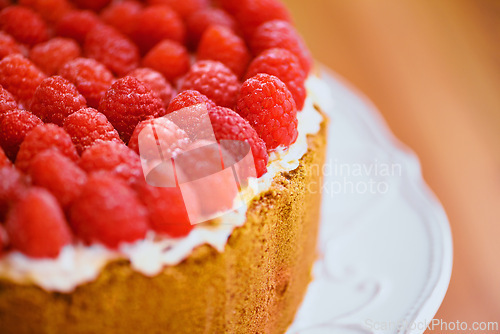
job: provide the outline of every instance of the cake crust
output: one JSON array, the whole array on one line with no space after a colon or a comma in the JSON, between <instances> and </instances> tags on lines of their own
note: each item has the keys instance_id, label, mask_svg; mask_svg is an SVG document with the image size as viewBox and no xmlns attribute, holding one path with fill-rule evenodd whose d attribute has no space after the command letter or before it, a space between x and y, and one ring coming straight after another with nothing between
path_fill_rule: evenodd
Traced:
<instances>
[{"instance_id":1,"label":"cake crust","mask_svg":"<svg viewBox=\"0 0 500 334\"><path fill-rule=\"evenodd\" d=\"M276 176L270 189L251 202L248 210L246 224L234 231L222 253L207 245L199 246L186 260L175 266L168 266L157 276L147 277L133 270L126 259L109 263L96 280L78 287L71 293L48 292L34 285L20 285L5 279L0 279L0 332L5 334L40 333L135 333L284 333L292 321L311 279L311 269L316 257L316 244L320 212L322 176L319 172L325 160L328 121L325 116L317 135L308 135L308 151L300 161L300 166L294 170Z\"/></svg>"}]
</instances>

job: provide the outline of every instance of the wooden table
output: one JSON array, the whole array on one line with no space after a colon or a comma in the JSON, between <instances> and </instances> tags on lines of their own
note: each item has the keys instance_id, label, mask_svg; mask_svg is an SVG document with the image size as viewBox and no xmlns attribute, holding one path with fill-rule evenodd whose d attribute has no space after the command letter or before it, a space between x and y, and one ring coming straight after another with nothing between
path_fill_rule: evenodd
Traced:
<instances>
[{"instance_id":1,"label":"wooden table","mask_svg":"<svg viewBox=\"0 0 500 334\"><path fill-rule=\"evenodd\" d=\"M492 0L473 1L457 0L284 0L293 12L298 29L302 32L317 60L327 65L363 91L377 105L395 134L418 154L422 163L424 176L443 204L450 219L454 239L455 259L451 284L444 302L436 317L448 321L463 321L471 324L476 321L500 321L500 63L500 1ZM434 331L434 333L456 333L456 331Z\"/></svg>"}]
</instances>

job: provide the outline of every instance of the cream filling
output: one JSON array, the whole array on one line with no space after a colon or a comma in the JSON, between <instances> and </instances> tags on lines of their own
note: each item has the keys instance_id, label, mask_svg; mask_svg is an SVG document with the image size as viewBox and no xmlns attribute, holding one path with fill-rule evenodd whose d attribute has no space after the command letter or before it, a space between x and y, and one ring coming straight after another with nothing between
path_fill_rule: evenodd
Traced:
<instances>
[{"instance_id":1,"label":"cream filling","mask_svg":"<svg viewBox=\"0 0 500 334\"><path fill-rule=\"evenodd\" d=\"M247 205L243 203L239 208L218 218L218 223L212 226L206 225L200 225L195 227L188 236L176 239L157 236L154 232L150 232L146 239L130 244L122 244L118 250L111 250L99 244L88 246L81 244L65 246L56 259L34 259L26 256L19 252L12 252L0 259L0 276L21 284L35 284L49 291L66 292L71 292L79 285L95 280L106 265L111 261L118 259L129 259L133 269L147 276L153 276L159 274L165 266L176 265L188 257L198 246L206 244L210 245L220 252L223 252L228 239L234 229L243 225L246 220ZM251 180L247 188L240 195L248 201L269 189L275 176L279 173L294 170L299 166L299 161L308 151L307 135L318 133L323 119L322 115L316 110L315 105L319 106L324 110L328 110L332 105L328 88L317 76L310 76L306 82L307 92L307 98L303 110L298 113L298 137L296 142L287 149L278 149L269 156L268 172L259 178Z\"/></svg>"}]
</instances>

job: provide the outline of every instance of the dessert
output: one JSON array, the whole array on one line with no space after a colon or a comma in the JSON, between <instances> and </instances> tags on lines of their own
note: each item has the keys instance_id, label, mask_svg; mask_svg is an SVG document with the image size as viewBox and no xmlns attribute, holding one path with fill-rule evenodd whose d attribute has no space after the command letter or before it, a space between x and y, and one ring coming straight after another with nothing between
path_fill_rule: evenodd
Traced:
<instances>
[{"instance_id":1,"label":"dessert","mask_svg":"<svg viewBox=\"0 0 500 334\"><path fill-rule=\"evenodd\" d=\"M311 71L312 60L308 51L292 24L287 10L278 0L238 1L174 0L126 1L52 1L23 0L0 10L0 255L0 333L283 333L292 321L311 278L319 220L321 176L318 172L325 159L327 120L321 111L322 83ZM185 162L191 169L176 170L174 185L157 185L150 176L171 181L161 168L170 156L178 166ZM231 182L206 183L203 195L194 185L200 179L230 170L235 192L230 191ZM215 207L227 198L233 205L199 222L192 218ZM175 116L190 112L200 117L187 124L175 121ZM223 166L212 174L206 162L211 156ZM223 143L245 143L244 156ZM161 151L162 163L150 168L155 149ZM249 158L252 173L246 174L240 162ZM202 175L187 186L182 180ZM210 124L208 133L200 130L199 124ZM211 154L198 156L201 148Z\"/></svg>"}]
</instances>

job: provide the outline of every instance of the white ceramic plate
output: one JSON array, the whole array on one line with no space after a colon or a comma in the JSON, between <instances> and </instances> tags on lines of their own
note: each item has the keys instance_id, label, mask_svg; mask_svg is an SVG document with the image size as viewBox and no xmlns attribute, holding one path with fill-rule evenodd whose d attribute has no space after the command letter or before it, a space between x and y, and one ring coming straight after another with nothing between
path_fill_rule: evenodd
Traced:
<instances>
[{"instance_id":1,"label":"white ceramic plate","mask_svg":"<svg viewBox=\"0 0 500 334\"><path fill-rule=\"evenodd\" d=\"M375 107L368 100L345 85L330 72L324 70L322 75L330 88L333 103L325 101L327 112L331 120L327 163L324 169L325 177L323 192L323 213L319 241L320 257L313 268L314 280L310 285L304 301L288 334L319 334L384 333L413 334L422 333L437 311L443 299L450 280L452 264L452 240L447 218L443 209L423 180L418 159L391 134Z\"/></svg>"}]
</instances>

